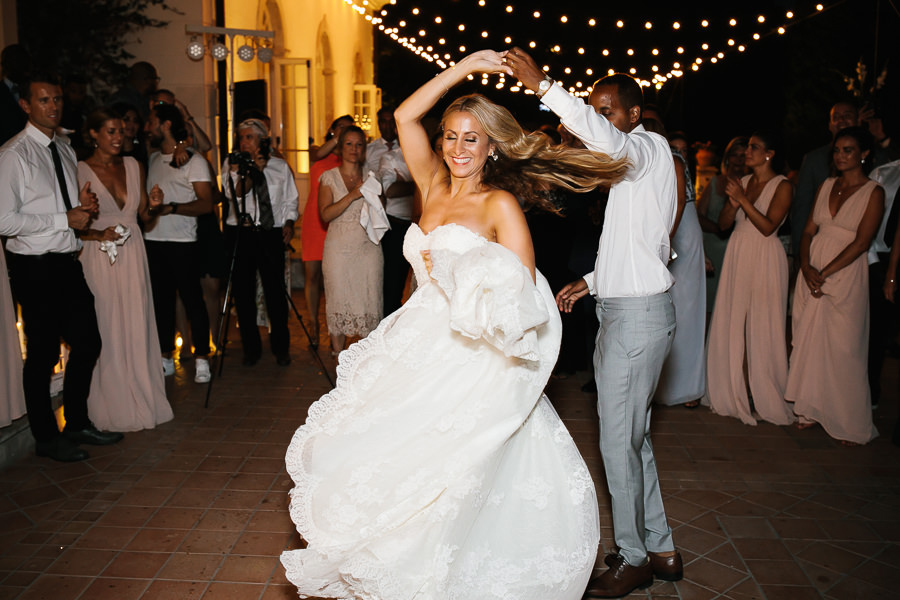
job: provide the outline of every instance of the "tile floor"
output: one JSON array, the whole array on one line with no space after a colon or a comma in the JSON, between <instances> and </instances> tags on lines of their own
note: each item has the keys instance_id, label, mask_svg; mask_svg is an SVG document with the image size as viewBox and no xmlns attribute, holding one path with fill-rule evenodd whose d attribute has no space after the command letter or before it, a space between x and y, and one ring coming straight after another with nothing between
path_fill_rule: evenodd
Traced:
<instances>
[{"instance_id":1,"label":"tile floor","mask_svg":"<svg viewBox=\"0 0 900 600\"><path fill-rule=\"evenodd\" d=\"M206 386L194 385L192 364L188 360L167 383L176 418L152 431L129 433L118 446L90 449L92 459L69 466L30 456L0 473L0 600L128 600L140 598L159 600L285 600L297 597L277 562L281 550L301 544L286 511L290 483L281 460L294 429L303 422L308 406L330 387L306 350L305 337L293 321L293 365L282 369L268 356L253 368L240 367L239 350L229 355L222 378L215 380L209 409L203 407ZM897 597L900 578L900 450L888 439L898 413L897 360L890 360L885 369L887 395L875 415L882 436L864 448L843 448L819 429L803 431L764 424L749 428L736 420L712 415L707 409L661 408L655 411L653 435L667 511L686 564L683 582L660 582L632 597L691 599L871 599ZM578 390L589 375L551 381L548 393L573 434L593 472L600 497L604 549L613 544L608 499L599 458L593 397ZM302 293L294 296L302 309Z\"/></svg>"}]
</instances>

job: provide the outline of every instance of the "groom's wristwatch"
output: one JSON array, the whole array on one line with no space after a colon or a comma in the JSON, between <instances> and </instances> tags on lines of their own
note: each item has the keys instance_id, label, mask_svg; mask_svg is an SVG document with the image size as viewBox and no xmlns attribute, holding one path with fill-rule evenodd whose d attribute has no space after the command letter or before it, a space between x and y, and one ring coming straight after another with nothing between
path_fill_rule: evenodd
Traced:
<instances>
[{"instance_id":1,"label":"groom's wristwatch","mask_svg":"<svg viewBox=\"0 0 900 600\"><path fill-rule=\"evenodd\" d=\"M548 76L544 76L546 77L540 82L538 86L538 90L536 93L536 98L542 98L545 94L551 88L555 81Z\"/></svg>"}]
</instances>

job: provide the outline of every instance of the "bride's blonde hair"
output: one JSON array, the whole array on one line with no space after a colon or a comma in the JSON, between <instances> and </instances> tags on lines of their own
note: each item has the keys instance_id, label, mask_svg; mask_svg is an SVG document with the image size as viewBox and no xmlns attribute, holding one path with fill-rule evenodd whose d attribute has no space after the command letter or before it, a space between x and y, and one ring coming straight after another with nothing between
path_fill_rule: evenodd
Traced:
<instances>
[{"instance_id":1,"label":"bride's blonde hair","mask_svg":"<svg viewBox=\"0 0 900 600\"><path fill-rule=\"evenodd\" d=\"M442 128L449 115L456 112L469 112L480 124L496 148L497 159L488 158L483 169L482 183L512 193L527 207L538 206L555 212L555 207L548 197L550 190L556 186L577 192L587 192L599 186L609 186L619 181L624 175L629 165L628 159L613 159L607 155L588 150L553 145L549 137L541 133L526 133L509 111L477 93L457 98L445 111L442 118Z\"/></svg>"}]
</instances>

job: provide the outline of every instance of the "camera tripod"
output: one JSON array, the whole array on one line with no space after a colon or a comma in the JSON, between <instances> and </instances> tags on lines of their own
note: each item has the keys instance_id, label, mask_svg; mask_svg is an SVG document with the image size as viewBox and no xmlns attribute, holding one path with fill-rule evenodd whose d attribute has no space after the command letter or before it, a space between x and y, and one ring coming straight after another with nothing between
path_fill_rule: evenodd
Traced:
<instances>
[{"instance_id":1,"label":"camera tripod","mask_svg":"<svg viewBox=\"0 0 900 600\"><path fill-rule=\"evenodd\" d=\"M235 267L239 255L242 233L257 228L251 215L239 209L234 182L230 174L226 173L230 192L231 207L234 211L237 225L234 229L234 237L225 293L219 318L219 324L215 347L215 352L212 357L215 366L211 369L211 377L208 383L204 407L208 408L214 380L222 376L227 343L227 335L230 319L231 308L233 304L233 291ZM311 353L331 387L335 385L318 351L318 340L314 340L292 298L282 276L279 281L288 305L297 319L307 339ZM238 174L241 180L241 209L246 207L246 184L252 167L242 157L238 157ZM232 153L229 157L229 165L233 156L239 153Z\"/></svg>"}]
</instances>

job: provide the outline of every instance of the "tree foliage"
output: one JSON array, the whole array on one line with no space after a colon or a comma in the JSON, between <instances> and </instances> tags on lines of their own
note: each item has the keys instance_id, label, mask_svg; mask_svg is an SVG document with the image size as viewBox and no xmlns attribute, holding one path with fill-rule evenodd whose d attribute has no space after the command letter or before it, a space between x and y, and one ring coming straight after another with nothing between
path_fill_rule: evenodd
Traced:
<instances>
[{"instance_id":1,"label":"tree foliage","mask_svg":"<svg viewBox=\"0 0 900 600\"><path fill-rule=\"evenodd\" d=\"M177 9L162 0L18 0L19 41L29 49L35 65L56 70L61 76L82 75L91 80L94 92L107 92L117 88L126 80L128 68L127 63L135 56L124 49L125 44L143 29L165 27L169 22L147 16L148 10L155 7L178 13Z\"/></svg>"}]
</instances>

